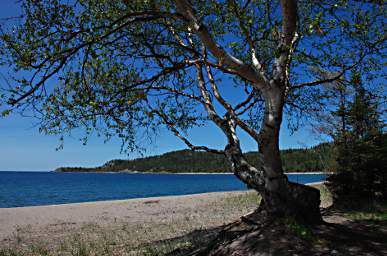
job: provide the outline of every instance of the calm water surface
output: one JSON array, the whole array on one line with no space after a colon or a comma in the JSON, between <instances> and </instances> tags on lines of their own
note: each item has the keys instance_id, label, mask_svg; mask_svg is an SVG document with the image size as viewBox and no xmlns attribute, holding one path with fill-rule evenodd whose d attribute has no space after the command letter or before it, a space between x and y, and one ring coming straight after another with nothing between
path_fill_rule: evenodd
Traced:
<instances>
[{"instance_id":1,"label":"calm water surface","mask_svg":"<svg viewBox=\"0 0 387 256\"><path fill-rule=\"evenodd\" d=\"M181 195L221 191L244 190L248 188L241 182L232 174L139 174L117 173L65 173L43 172L0 172L0 208L56 204L108 200L137 198L172 195ZM325 175L321 174L288 174L289 180L301 183L308 183L321 181L325 179Z\"/></svg>"}]
</instances>

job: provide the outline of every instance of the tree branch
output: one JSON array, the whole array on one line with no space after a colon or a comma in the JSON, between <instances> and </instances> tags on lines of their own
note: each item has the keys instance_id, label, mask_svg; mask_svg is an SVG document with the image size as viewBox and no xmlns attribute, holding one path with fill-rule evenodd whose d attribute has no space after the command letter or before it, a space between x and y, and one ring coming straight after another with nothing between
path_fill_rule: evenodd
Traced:
<instances>
[{"instance_id":1,"label":"tree branch","mask_svg":"<svg viewBox=\"0 0 387 256\"><path fill-rule=\"evenodd\" d=\"M218 101L227 111L230 115L230 118L234 119L237 125L238 125L245 131L253 138L257 141L258 141L258 134L255 130L251 128L236 115L231 105L221 96L217 86L214 79L211 69L207 64L206 66L207 74L209 79L210 85L215 97Z\"/></svg>"},{"instance_id":2,"label":"tree branch","mask_svg":"<svg viewBox=\"0 0 387 256\"><path fill-rule=\"evenodd\" d=\"M297 4L296 0L281 0L281 8L283 20L282 21L282 27L284 39L284 43L289 46L293 40L293 38L297 30L298 15L297 10Z\"/></svg>"},{"instance_id":3,"label":"tree branch","mask_svg":"<svg viewBox=\"0 0 387 256\"><path fill-rule=\"evenodd\" d=\"M322 79L310 82L300 84L292 86L290 89L291 90L299 89L305 87L310 87L318 85L325 83L330 83L335 81L339 79L344 75L346 71L350 70L360 64L363 60L369 53L364 52L359 58L356 62L351 65L342 68L342 69L338 74L332 77L326 79ZM384 38L382 39L377 41L370 45L373 47L385 39Z\"/></svg>"},{"instance_id":4,"label":"tree branch","mask_svg":"<svg viewBox=\"0 0 387 256\"><path fill-rule=\"evenodd\" d=\"M235 15L237 16L241 33L245 36L247 42L250 47L251 53L251 57L252 63L254 67L260 74L265 81L269 81L268 80L265 74L265 71L262 65L257 57L257 52L256 50L254 41L252 39L248 28L245 27L244 21L239 10L239 5L235 2L237 1L233 0L232 2ZM245 8L248 4L248 2L247 2Z\"/></svg>"},{"instance_id":5,"label":"tree branch","mask_svg":"<svg viewBox=\"0 0 387 256\"><path fill-rule=\"evenodd\" d=\"M34 86L29 90L18 98L16 99L10 98L7 103L13 106L14 106L21 101L35 93L45 82L55 74L65 65L67 58L66 56L65 58L63 58L57 67L51 72L46 75L44 75L42 79Z\"/></svg>"},{"instance_id":6,"label":"tree branch","mask_svg":"<svg viewBox=\"0 0 387 256\"><path fill-rule=\"evenodd\" d=\"M310 82L300 84L292 86L290 89L291 91L297 89L299 89L305 87L310 87L326 83L330 83L335 81L341 78L348 69L345 69L341 71L341 72L334 76L330 78L318 80Z\"/></svg>"},{"instance_id":7,"label":"tree branch","mask_svg":"<svg viewBox=\"0 0 387 256\"><path fill-rule=\"evenodd\" d=\"M247 65L237 58L231 55L224 50L214 39L208 30L207 27L198 20L195 14L195 12L191 4L186 0L175 0L177 10L192 24L194 30L204 45L217 59L220 66L225 65L234 70L240 76L254 83L256 87L263 88L265 85L264 80L262 76L258 73L249 65Z\"/></svg>"},{"instance_id":8,"label":"tree branch","mask_svg":"<svg viewBox=\"0 0 387 256\"><path fill-rule=\"evenodd\" d=\"M173 123L173 122L170 121L166 115L157 110L153 109L152 108L152 112L157 114L163 121L166 125L167 125L168 129L172 131L176 137L183 141L191 150L198 151L204 151L217 154L221 154L224 155L224 150L221 150L209 148L205 146L196 146L194 145L176 129Z\"/></svg>"},{"instance_id":9,"label":"tree branch","mask_svg":"<svg viewBox=\"0 0 387 256\"><path fill-rule=\"evenodd\" d=\"M280 1L282 16L282 31L279 44L277 47L278 57L275 58L273 70L273 76L275 81L277 81L277 85L281 86L284 85L285 89L288 88L289 82L289 74L290 64L292 56L294 49L293 50L294 45L297 40L298 36L297 31L298 15L297 10L297 4L296 0L282 0Z\"/></svg>"}]
</instances>

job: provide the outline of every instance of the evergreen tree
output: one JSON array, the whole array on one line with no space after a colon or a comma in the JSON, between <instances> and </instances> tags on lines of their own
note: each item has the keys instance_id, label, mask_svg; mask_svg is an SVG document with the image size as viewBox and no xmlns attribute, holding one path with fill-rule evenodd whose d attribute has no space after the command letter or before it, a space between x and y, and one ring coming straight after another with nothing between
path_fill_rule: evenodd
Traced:
<instances>
[{"instance_id":1,"label":"evergreen tree","mask_svg":"<svg viewBox=\"0 0 387 256\"><path fill-rule=\"evenodd\" d=\"M329 180L329 186L336 202L343 203L350 198L363 199L374 199L386 197L386 188L387 184L385 171L387 150L386 143L386 136L383 132L378 110L378 105L371 93L367 92L361 81L361 75L357 72L353 72L351 79L351 84L354 89L354 94L352 102L345 104L341 104L333 114L339 117L342 121L342 128L338 129L335 139L338 167L337 174L333 175Z\"/></svg>"}]
</instances>

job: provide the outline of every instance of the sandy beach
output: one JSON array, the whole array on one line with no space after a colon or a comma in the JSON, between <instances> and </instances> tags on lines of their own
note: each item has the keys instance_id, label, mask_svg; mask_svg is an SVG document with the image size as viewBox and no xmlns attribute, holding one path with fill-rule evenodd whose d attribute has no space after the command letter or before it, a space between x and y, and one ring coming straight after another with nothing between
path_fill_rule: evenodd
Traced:
<instances>
[{"instance_id":1,"label":"sandy beach","mask_svg":"<svg viewBox=\"0 0 387 256\"><path fill-rule=\"evenodd\" d=\"M232 223L254 210L259 204L260 198L255 191L244 191L218 192L190 195L154 197L147 198L54 205L11 208L0 208L0 255L11 256L37 256L48 255L52 256L67 255L127 255L131 256L148 255L162 255L177 248L189 246L196 241L203 242L203 235L214 236L219 232L219 227ZM322 191L322 206L329 204L323 186L318 185Z\"/></svg>"},{"instance_id":2,"label":"sandy beach","mask_svg":"<svg viewBox=\"0 0 387 256\"><path fill-rule=\"evenodd\" d=\"M185 256L184 250L204 246L208 241L212 241L225 227L232 227L237 230L241 227L240 217L247 214L256 208L260 199L255 191L235 191L233 192L220 192L179 196L170 196L136 199L69 204L12 208L0 208L0 256L95 256L99 255L124 256L153 256L168 255L172 252L177 252L173 255ZM280 234L283 238L278 246L284 246L286 250L297 247L301 252L309 250L314 252L304 255L384 255L387 251L383 238L387 231L382 222L371 224L365 220L351 222L345 213L334 212L324 216L324 220L330 222L329 226L316 229L322 239L321 244L303 244L295 243L298 237L293 229L273 234L277 238ZM277 246L266 247L275 238L270 238L273 229L264 230L266 239L259 244L262 251L259 255L264 255ZM321 206L326 207L331 204L330 195L322 184L314 186L320 189L322 202ZM370 243L377 254L363 254L370 251ZM362 214L361 218L374 216ZM336 235L342 239L337 242ZM254 241L258 241L261 237L256 237ZM355 214L351 218L357 218ZM347 254L350 250L353 254Z\"/></svg>"},{"instance_id":3,"label":"sandy beach","mask_svg":"<svg viewBox=\"0 0 387 256\"><path fill-rule=\"evenodd\" d=\"M98 226L107 226L116 223L124 223L132 227L149 223L166 223L184 218L189 214L199 216L207 210L208 206L213 206L220 203L224 200L237 197L241 195L252 194L255 192L245 192L217 192L192 195L174 196L168 196L125 200L105 201L56 205L10 208L0 208L0 242L5 242L17 235L24 234L28 234L32 236L40 235L47 236L54 232L56 236L63 235L92 223ZM223 210L219 207L219 211Z\"/></svg>"},{"instance_id":4,"label":"sandy beach","mask_svg":"<svg viewBox=\"0 0 387 256\"><path fill-rule=\"evenodd\" d=\"M176 219L183 218L188 214L193 214L203 211L207 211L209 206L214 209L214 204L221 204L226 200L233 200L240 197L255 195L255 191L233 191L229 192L217 192L189 195L157 197L91 202L55 205L5 208L0 208L0 242L8 239L15 234L26 230L30 233L35 233L40 234L42 230L59 230L64 234L63 229L75 229L87 224L94 223L99 226L104 226L121 222L133 226L151 222L166 222ZM324 182L315 182L308 185L318 185ZM239 210L237 214L243 214Z\"/></svg>"}]
</instances>

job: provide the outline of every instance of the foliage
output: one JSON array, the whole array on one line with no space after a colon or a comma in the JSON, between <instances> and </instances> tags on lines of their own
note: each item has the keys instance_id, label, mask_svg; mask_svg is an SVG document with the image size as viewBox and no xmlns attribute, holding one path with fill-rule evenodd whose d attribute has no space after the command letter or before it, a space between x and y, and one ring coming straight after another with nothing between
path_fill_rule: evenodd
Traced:
<instances>
[{"instance_id":1,"label":"foliage","mask_svg":"<svg viewBox=\"0 0 387 256\"><path fill-rule=\"evenodd\" d=\"M84 143L90 135L95 133L108 139L114 136L121 138L127 150L140 150L148 141L141 138L152 135L162 125L180 133L210 120L208 114L201 108L203 99L197 87L195 60L205 69L204 60L215 73L215 79L221 94L229 89L228 80L240 93L240 98L248 97L247 105L239 105L234 98L230 102L235 111L239 110L241 119L254 129L259 129L262 119L262 95L255 87L253 82L221 62L219 56L206 46L208 51L207 57L202 50L202 38L192 31L192 24L176 9L176 1L128 1L90 0L70 1L48 0L25 0L21 2L22 14L19 19L7 19L2 26L0 40L1 64L10 68L10 82L3 85L0 101L5 109L2 115L7 116L12 108L39 117L41 133L58 134L69 133L80 128L85 132ZM318 86L328 80L345 79L348 70L356 67L366 74L368 79L373 80L380 76L385 45L383 8L377 3L344 0L340 1L302 1L298 3L298 24L296 42L292 46L290 64L286 69L290 70L288 90L285 108L289 118L295 125L311 111L321 108L321 95ZM193 8L201 24L223 51L253 68L256 75L266 77L266 82L273 80L280 57L290 49L281 42L283 30L279 1L254 0L246 1L193 1ZM325 78L311 72L310 67L319 70L329 70L335 75ZM221 117L227 110L221 107L215 109ZM210 78L206 78L207 86Z\"/></svg>"},{"instance_id":2,"label":"foliage","mask_svg":"<svg viewBox=\"0 0 387 256\"><path fill-rule=\"evenodd\" d=\"M292 230L295 234L297 236L303 239L308 240L314 241L317 240L310 227L308 226L303 225L296 221L297 220L291 217L287 217L282 220L283 224Z\"/></svg>"},{"instance_id":3,"label":"foliage","mask_svg":"<svg viewBox=\"0 0 387 256\"><path fill-rule=\"evenodd\" d=\"M293 149L283 150L281 153L284 169L289 172L331 172L335 171L335 165L336 165L334 157L333 147L332 143L323 143L308 149Z\"/></svg>"},{"instance_id":4,"label":"foliage","mask_svg":"<svg viewBox=\"0 0 387 256\"><path fill-rule=\"evenodd\" d=\"M342 129L336 133L335 140L338 168L337 174L331 177L329 186L332 192L334 200L343 204L349 198L355 198L369 200L387 197L387 174L385 168L387 165L387 134L383 130L383 123L380 119L377 103L372 96L372 94L366 91L361 81L361 77L359 73L354 72L351 81L355 92L353 96L353 100L344 107L340 106L338 111L332 113L335 115L341 115L342 119L345 124Z\"/></svg>"},{"instance_id":5,"label":"foliage","mask_svg":"<svg viewBox=\"0 0 387 256\"><path fill-rule=\"evenodd\" d=\"M62 172L75 172L79 171L86 172L117 172L126 170L130 171L147 172L166 172L170 173L189 172L208 172L215 173L230 172L230 168L226 158L221 155L204 152L198 152L187 150L183 150L166 153L162 155L136 159L132 160L112 160L99 167L93 168L71 167L62 167L55 170ZM285 171L292 172L324 172L331 171L334 165L333 150L332 144L324 143L309 149L290 149L281 151L281 155L283 162ZM260 162L256 152L249 152L245 154L247 160L255 166L259 168Z\"/></svg>"}]
</instances>

